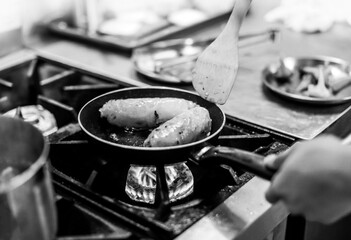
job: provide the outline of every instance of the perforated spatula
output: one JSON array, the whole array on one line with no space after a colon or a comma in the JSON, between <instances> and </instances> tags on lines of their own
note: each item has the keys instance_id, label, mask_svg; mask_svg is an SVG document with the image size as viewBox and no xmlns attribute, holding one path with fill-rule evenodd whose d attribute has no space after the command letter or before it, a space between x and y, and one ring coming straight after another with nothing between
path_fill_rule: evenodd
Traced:
<instances>
[{"instance_id":1,"label":"perforated spatula","mask_svg":"<svg viewBox=\"0 0 351 240\"><path fill-rule=\"evenodd\" d=\"M198 94L206 100L219 104L224 104L227 100L234 84L238 69L238 42L239 30L244 17L245 17L250 6L251 0L236 0L232 12L226 25L223 30L218 36L201 54L197 59L193 73L193 85Z\"/></svg>"}]
</instances>

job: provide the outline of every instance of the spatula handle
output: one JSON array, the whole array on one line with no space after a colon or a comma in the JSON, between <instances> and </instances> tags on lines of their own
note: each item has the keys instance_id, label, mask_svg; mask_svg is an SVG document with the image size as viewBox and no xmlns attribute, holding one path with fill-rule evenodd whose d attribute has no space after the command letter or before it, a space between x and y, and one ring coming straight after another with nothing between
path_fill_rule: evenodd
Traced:
<instances>
[{"instance_id":1,"label":"spatula handle","mask_svg":"<svg viewBox=\"0 0 351 240\"><path fill-rule=\"evenodd\" d=\"M230 28L233 33L235 33L236 36L234 37L238 37L239 30L242 23L250 7L251 1L253 0L236 0L234 4L234 6L225 28ZM228 31L224 31L222 32L226 32Z\"/></svg>"},{"instance_id":2,"label":"spatula handle","mask_svg":"<svg viewBox=\"0 0 351 240\"><path fill-rule=\"evenodd\" d=\"M200 55L196 62L193 73L193 82L194 89L198 92L200 96L209 101L219 104L224 104L228 99L235 82L238 70L239 61L238 58L238 39L240 26L250 6L251 0L236 0L234 7L226 25L222 32L218 36Z\"/></svg>"}]
</instances>

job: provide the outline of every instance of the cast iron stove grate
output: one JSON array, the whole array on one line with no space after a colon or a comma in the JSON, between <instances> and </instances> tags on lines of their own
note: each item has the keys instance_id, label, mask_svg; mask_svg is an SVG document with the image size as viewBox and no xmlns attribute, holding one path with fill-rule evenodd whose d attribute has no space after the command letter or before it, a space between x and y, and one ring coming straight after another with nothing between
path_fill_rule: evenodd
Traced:
<instances>
[{"instance_id":1,"label":"cast iron stove grate","mask_svg":"<svg viewBox=\"0 0 351 240\"><path fill-rule=\"evenodd\" d=\"M113 80L95 75L52 60L38 56L31 60L19 63L6 69L0 70L0 113L5 114L14 109L17 117L22 117L23 107L30 105L39 105L54 115L57 127L54 133L48 134L47 138L50 143L50 156L54 186L57 193L57 205L59 221L58 239L138 239L142 238L171 239L180 234L222 202L253 177L252 174L223 166L211 169L201 166L185 157L188 165L194 176L194 190L191 195L177 202L164 204L160 196L162 205L137 203L129 199L124 190L125 181L129 165L109 162L102 158L89 142L77 123L77 114L82 106L90 99L105 92L126 87L124 83L118 84ZM295 140L227 115L227 122L218 140L219 144L243 149L264 155L286 150Z\"/></svg>"}]
</instances>

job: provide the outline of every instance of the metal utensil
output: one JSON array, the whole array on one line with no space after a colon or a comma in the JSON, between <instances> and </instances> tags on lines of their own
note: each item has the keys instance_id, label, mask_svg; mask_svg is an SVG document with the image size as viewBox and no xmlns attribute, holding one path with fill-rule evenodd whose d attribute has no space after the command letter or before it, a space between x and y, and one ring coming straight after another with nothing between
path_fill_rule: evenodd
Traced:
<instances>
[{"instance_id":1,"label":"metal utensil","mask_svg":"<svg viewBox=\"0 0 351 240\"><path fill-rule=\"evenodd\" d=\"M285 58L283 53L282 42L282 34L283 33L279 32L276 37L276 43L278 44L279 56L278 62L278 66L275 73L274 73L276 78L281 81L289 81L293 74L293 71L287 67L285 62L284 60Z\"/></svg>"},{"instance_id":2,"label":"metal utensil","mask_svg":"<svg viewBox=\"0 0 351 240\"><path fill-rule=\"evenodd\" d=\"M277 69L275 73L274 74L277 79L281 81L285 81L289 80L289 78L293 75L293 71L286 67L286 65L283 58L281 56L279 59L279 64Z\"/></svg>"},{"instance_id":3,"label":"metal utensil","mask_svg":"<svg viewBox=\"0 0 351 240\"><path fill-rule=\"evenodd\" d=\"M228 98L235 81L238 69L238 40L239 30L243 20L250 6L251 0L237 0L234 5L234 7L227 23L223 30L218 36L202 53L197 60L195 66L193 73L193 86L200 96L209 101L220 104L224 104Z\"/></svg>"},{"instance_id":4,"label":"metal utensil","mask_svg":"<svg viewBox=\"0 0 351 240\"><path fill-rule=\"evenodd\" d=\"M53 187L51 181L50 173L48 167L48 158L49 146L40 131L31 124L19 119L2 116L0 116L0 137L1 135L0 147L0 239L27 239L50 240L55 238L57 227L57 221Z\"/></svg>"}]
</instances>

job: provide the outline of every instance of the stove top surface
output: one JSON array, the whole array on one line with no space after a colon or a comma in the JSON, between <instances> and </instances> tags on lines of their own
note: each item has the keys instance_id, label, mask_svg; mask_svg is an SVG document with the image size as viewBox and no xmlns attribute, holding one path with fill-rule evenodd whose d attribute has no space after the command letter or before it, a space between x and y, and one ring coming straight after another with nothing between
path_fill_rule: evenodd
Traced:
<instances>
[{"instance_id":1,"label":"stove top surface","mask_svg":"<svg viewBox=\"0 0 351 240\"><path fill-rule=\"evenodd\" d=\"M160 201L156 204L134 201L127 193L125 188L128 174L131 166L121 161L112 162L104 159L95 147L81 130L77 122L77 114L82 106L89 100L105 92L127 87L128 86L99 77L94 74L39 56L19 62L0 71L0 114L7 114L12 111L15 116L37 123L39 119L25 118L27 106L34 106L38 109L45 109L55 117L55 129L46 136L50 144L50 162L53 181L57 196L57 206L59 223L57 235L59 239L138 239L143 238L172 239L180 235L186 230L221 204L254 177L253 174L225 166L211 167L201 166L185 155L185 164L193 176L193 185L191 193L178 201L166 202ZM226 124L220 135L217 144L238 148L264 155L280 152L288 148L296 140L289 137L227 115ZM156 194L162 195L162 191L156 189Z\"/></svg>"}]
</instances>

